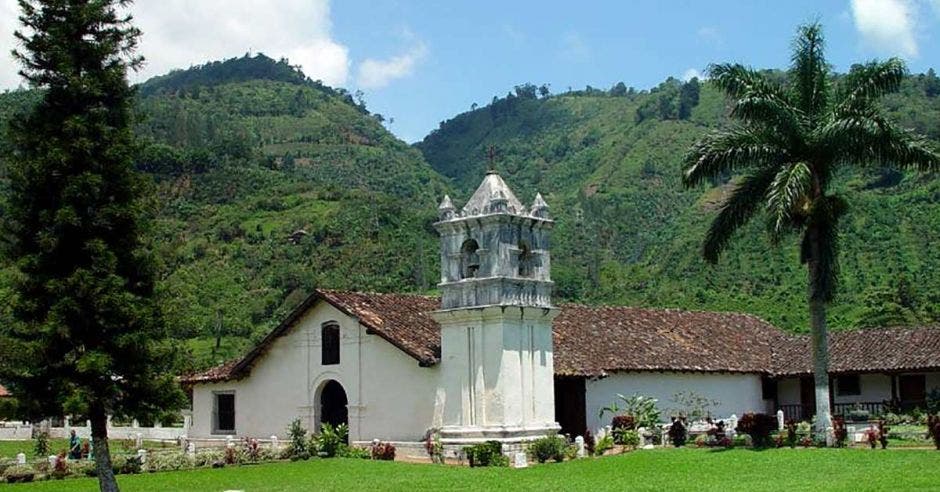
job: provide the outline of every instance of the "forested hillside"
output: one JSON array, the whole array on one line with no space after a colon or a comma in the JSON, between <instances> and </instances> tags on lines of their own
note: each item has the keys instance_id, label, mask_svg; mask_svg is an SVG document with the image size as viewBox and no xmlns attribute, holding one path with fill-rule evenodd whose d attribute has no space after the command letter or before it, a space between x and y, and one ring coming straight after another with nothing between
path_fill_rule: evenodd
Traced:
<instances>
[{"instance_id":1,"label":"forested hillside","mask_svg":"<svg viewBox=\"0 0 940 492\"><path fill-rule=\"evenodd\" d=\"M445 192L444 182L425 162L419 153L387 132L378 120L350 95L309 80L291 66L259 55L213 63L153 79L140 87L137 133L141 140L137 166L154 178L154 245L161 263L160 289L170 330L194 351L193 364L201 366L236 355L263 334L314 286L395 291L426 289L436 281L437 250L429 224L435 219L436 200ZM0 117L8 118L28 106L37 94L14 91L0 96ZM0 280L0 296L7 295L9 269ZM220 350L215 351L216 335L222 333Z\"/></svg>"},{"instance_id":2,"label":"forested hillside","mask_svg":"<svg viewBox=\"0 0 940 492\"><path fill-rule=\"evenodd\" d=\"M456 116L412 148L383 129L380 116L369 113L358 96L311 81L290 64L259 55L212 63L154 78L138 87L138 168L153 179L153 246L160 261L160 291L171 330L191 352L190 367L202 367L241 353L315 286L382 291L429 291L438 280L438 242L433 229L437 201L447 191L459 201L468 197L487 169L487 149L495 148L495 165L526 202L541 190L557 220L553 249L553 274L560 300L750 312L791 330L805 330L804 275L791 245L776 250L763 240L741 240L715 268L705 265L698 254L705 227L732 181L703 190L683 191L679 178L680 158L691 142L709 128L726 123L726 102L707 85L670 80L651 91L638 92L620 83L609 91L593 89L554 95L528 84L487 106ZM844 223L843 288L831 316L836 327L925 323L940 317L940 179L896 174L875 168L839 183L854 209ZM902 93L886 101L893 116L937 140L940 136L940 81L932 75L911 77ZM0 120L12 119L39 97L34 91L0 93ZM7 309L11 268L0 268L0 309ZM13 157L5 141L0 138L0 198L6 185L4 161Z\"/></svg>"},{"instance_id":3,"label":"forested hillside","mask_svg":"<svg viewBox=\"0 0 940 492\"><path fill-rule=\"evenodd\" d=\"M800 265L792 237L775 249L762 237L759 220L715 267L702 261L699 249L707 226L734 181L726 180L707 189L683 190L680 181L681 158L692 142L710 128L728 124L726 100L709 85L670 79L649 92L638 92L619 84L608 90L592 89L542 97L533 85L520 86L508 96L451 119L416 145L435 169L453 179L462 197L467 197L488 164L484 156L495 148L495 166L527 201L541 190L558 221L553 240L553 276L561 298L588 302L741 311L759 315L784 328L799 331L809 329L805 297L806 272ZM842 229L842 286L830 315L834 328L937 322L940 318L940 184L938 176L905 175L876 167L840 179L838 188L853 207ZM902 93L884 101L892 118L940 141L940 81L932 72L908 78Z\"/></svg>"}]
</instances>

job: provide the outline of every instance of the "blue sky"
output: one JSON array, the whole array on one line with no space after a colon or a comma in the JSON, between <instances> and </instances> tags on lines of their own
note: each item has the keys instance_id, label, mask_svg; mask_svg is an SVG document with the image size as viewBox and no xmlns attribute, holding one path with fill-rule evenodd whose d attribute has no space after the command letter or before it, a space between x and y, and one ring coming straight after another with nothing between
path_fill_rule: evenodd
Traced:
<instances>
[{"instance_id":1,"label":"blue sky","mask_svg":"<svg viewBox=\"0 0 940 492\"><path fill-rule=\"evenodd\" d=\"M517 83L549 83L554 93L589 85L606 88L619 81L642 89L654 86L669 76L681 77L693 70L703 71L710 62L735 61L759 67L786 67L794 28L800 23L817 18L825 25L829 57L837 70L846 70L852 62L894 55L905 57L915 73L940 65L940 5L909 3L909 31L916 44L913 49L901 29L896 26L858 25L849 1L763 1L563 2L376 2L344 0L333 5L332 14L335 37L348 45L351 52L382 49L376 56L393 56L417 47L422 54L411 73L381 88L364 89L369 109L396 118L390 129L407 141L415 141L437 126L438 122L468 109L472 103L486 104L495 95L503 95ZM875 11L870 16L876 20L889 14Z\"/></svg>"},{"instance_id":2,"label":"blue sky","mask_svg":"<svg viewBox=\"0 0 940 492\"><path fill-rule=\"evenodd\" d=\"M684 77L714 62L735 61L763 68L783 68L788 64L789 46L797 24L818 19L825 25L829 59L842 72L854 62L897 55L907 60L913 73L940 66L940 0L643 1L583 1L579 2L374 0L137 0L130 9L144 34L139 51L148 61L142 72L132 76L135 82L179 68L260 51L276 58L285 56L315 79L353 91L363 90L369 109L395 119L389 128L408 143L419 140L442 121L468 109L473 102L481 105L523 83L549 83L554 93L590 85L606 89L620 80L639 89L651 88L669 76ZM7 54L16 46L12 33L16 28L17 0L0 0L0 53ZM0 55L0 90L21 85L12 57Z\"/></svg>"}]
</instances>

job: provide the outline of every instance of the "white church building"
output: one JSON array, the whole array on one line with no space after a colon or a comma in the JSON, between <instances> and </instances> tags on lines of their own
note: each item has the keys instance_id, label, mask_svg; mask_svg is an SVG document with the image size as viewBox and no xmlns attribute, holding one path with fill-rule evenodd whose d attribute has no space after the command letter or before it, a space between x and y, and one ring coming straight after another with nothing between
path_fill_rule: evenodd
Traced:
<instances>
[{"instance_id":1,"label":"white church building","mask_svg":"<svg viewBox=\"0 0 940 492\"><path fill-rule=\"evenodd\" d=\"M784 410L790 418L807 418L814 407L807 337L788 335L759 318L748 314L553 304L549 239L553 224L547 205L539 194L530 207L523 206L499 175L490 172L468 202L458 211L447 196L440 205L441 265L441 298L415 295L316 290L244 357L182 379L193 395L190 438L208 440L236 437L285 437L288 424L299 417L310 430L325 422L348 424L350 441L420 442L432 429L439 431L445 444L460 444L492 439L513 443L561 431L573 436L608 425L610 416L599 417L599 409L614 402L617 394L655 396L666 416L677 393L690 391L717 402L711 412L717 417ZM891 400L907 407L922 405L929 391L940 387L940 326L838 333L831 342L834 413L860 406L880 413Z\"/></svg>"}]
</instances>

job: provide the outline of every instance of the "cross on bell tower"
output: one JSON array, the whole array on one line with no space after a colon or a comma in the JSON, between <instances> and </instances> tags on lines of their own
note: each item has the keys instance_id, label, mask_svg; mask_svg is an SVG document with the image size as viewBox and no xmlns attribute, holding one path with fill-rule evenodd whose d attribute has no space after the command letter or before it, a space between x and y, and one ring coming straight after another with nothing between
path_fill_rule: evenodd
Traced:
<instances>
[{"instance_id":1,"label":"cross on bell tower","mask_svg":"<svg viewBox=\"0 0 940 492\"><path fill-rule=\"evenodd\" d=\"M554 417L552 321L559 311L551 303L552 283L550 276L549 236L554 222L550 219L548 206L539 193L530 207L525 207L495 170L490 170L466 204L459 211L446 195L438 208L440 221L434 224L441 236L441 276L442 306L433 316L441 325L441 393L438 404L442 422L441 437L445 444L460 444L492 439L513 443L534 439L558 430ZM496 151L491 147L488 156L492 164Z\"/></svg>"}]
</instances>

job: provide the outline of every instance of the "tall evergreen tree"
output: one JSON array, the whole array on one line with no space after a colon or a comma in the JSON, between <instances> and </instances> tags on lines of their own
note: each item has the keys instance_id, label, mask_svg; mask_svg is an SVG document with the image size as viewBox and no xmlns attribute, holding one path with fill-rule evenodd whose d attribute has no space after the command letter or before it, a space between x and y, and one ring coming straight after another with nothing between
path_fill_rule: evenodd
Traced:
<instances>
[{"instance_id":1,"label":"tall evergreen tree","mask_svg":"<svg viewBox=\"0 0 940 492\"><path fill-rule=\"evenodd\" d=\"M141 198L145 183L132 169L131 92L127 82L127 71L142 62L134 53L139 33L125 13L129 0L19 0L23 29L15 34L22 47L13 53L22 66L21 75L43 95L36 108L13 123L9 131L14 148L9 170L10 190L6 219L7 253L17 269L13 310L15 321L3 334L15 347L0 364L0 379L17 395L21 412L32 419L68 414L89 419L101 491L118 490L111 466L107 435L107 415L150 417L183 402L171 372L172 354L154 297L154 265L145 244L145 209Z\"/></svg>"},{"instance_id":2,"label":"tall evergreen tree","mask_svg":"<svg viewBox=\"0 0 940 492\"><path fill-rule=\"evenodd\" d=\"M924 138L897 127L883 116L877 103L881 96L898 91L906 73L905 64L897 59L855 66L835 87L824 53L823 35L819 24L800 26L794 44L788 87L783 87L762 73L736 64L712 65L709 70L712 82L734 100L732 115L741 125L707 135L692 146L687 156L683 177L686 186L695 186L732 172L745 173L728 197L708 231L703 247L704 259L715 263L738 229L759 212L764 210L773 241L778 241L788 234L800 234L800 257L808 272L808 300L811 324L816 406L815 433L822 438L830 425L828 354L826 307L833 300L838 272L838 223L847 210L846 201L830 189L836 175L853 170L884 166L928 172L940 170L940 156Z\"/></svg>"}]
</instances>

